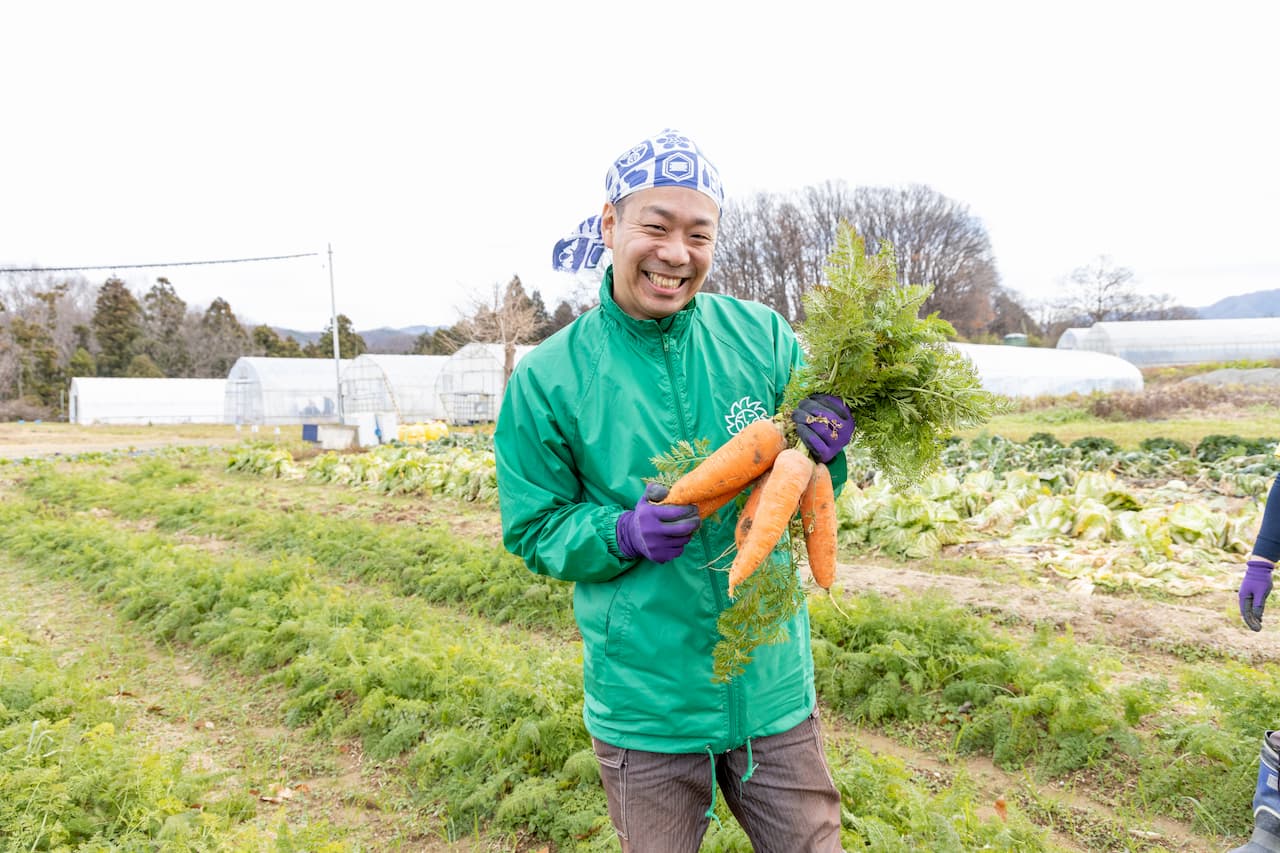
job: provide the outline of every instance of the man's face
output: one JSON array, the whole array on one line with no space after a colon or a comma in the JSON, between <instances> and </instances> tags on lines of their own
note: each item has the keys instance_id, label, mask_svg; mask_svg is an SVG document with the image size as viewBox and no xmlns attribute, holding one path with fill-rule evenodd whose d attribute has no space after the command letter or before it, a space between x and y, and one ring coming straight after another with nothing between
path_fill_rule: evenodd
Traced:
<instances>
[{"instance_id":1,"label":"man's face","mask_svg":"<svg viewBox=\"0 0 1280 853\"><path fill-rule=\"evenodd\" d=\"M624 198L618 205L605 204L601 224L605 245L613 251L613 299L625 313L638 319L660 319L678 312L691 301L703 284L711 268L719 216L718 207L712 199L697 190L681 187L655 187L636 192Z\"/></svg>"}]
</instances>

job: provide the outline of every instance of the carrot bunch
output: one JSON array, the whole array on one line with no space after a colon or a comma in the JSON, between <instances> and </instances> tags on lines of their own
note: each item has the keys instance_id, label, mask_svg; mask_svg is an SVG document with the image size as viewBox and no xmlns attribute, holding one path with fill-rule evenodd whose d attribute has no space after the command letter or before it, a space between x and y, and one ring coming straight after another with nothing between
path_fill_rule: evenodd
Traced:
<instances>
[{"instance_id":1,"label":"carrot bunch","mask_svg":"<svg viewBox=\"0 0 1280 853\"><path fill-rule=\"evenodd\" d=\"M801 444L790 448L783 428L773 419L760 419L747 426L674 483L663 503L677 505L697 505L704 518L727 504L750 486L751 490L741 512L735 533L736 551L729 573L729 593L732 597L740 584L756 571L777 545L797 513L801 512L802 528L810 569L817 584L828 589L835 576L836 530L835 501L828 467L813 460Z\"/></svg>"},{"instance_id":2,"label":"carrot bunch","mask_svg":"<svg viewBox=\"0 0 1280 853\"><path fill-rule=\"evenodd\" d=\"M716 677L730 679L749 663L751 650L774 639L804 602L793 563L768 557L797 517L809 567L818 585L829 590L835 576L837 523L834 491L827 466L815 463L795 439L791 414L807 395L828 393L845 401L858 427L853 442L891 485L908 490L938 466L943 442L958 429L979 425L1004 408L1006 403L983 389L971 361L947 344L955 329L935 314L919 316L932 286L900 282L893 247L882 241L876 253L867 254L865 241L846 223L841 223L825 271L825 280L804 293L805 320L795 328L806 357L787 385L777 416L751 424L713 453L705 452L706 442L681 442L672 452L654 460L672 488L666 503L696 504L705 519L751 488L735 530L736 548L729 574L729 594L736 599L721 615L716 653Z\"/></svg>"}]
</instances>

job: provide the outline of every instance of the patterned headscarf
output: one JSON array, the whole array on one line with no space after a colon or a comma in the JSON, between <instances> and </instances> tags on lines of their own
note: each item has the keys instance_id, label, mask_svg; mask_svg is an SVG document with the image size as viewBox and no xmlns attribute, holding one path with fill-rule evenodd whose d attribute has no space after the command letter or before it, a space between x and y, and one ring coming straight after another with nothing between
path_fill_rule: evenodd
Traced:
<instances>
[{"instance_id":1,"label":"patterned headscarf","mask_svg":"<svg viewBox=\"0 0 1280 853\"><path fill-rule=\"evenodd\" d=\"M653 187L678 186L697 190L711 198L720 209L723 203L723 191L718 172L697 146L689 137L671 129L665 129L660 133L647 139L629 149L612 164L606 176L607 201L614 203L635 192ZM557 270L574 273L598 267L605 252L600 219L598 215L581 222L574 233L556 243L553 252L553 267Z\"/></svg>"}]
</instances>

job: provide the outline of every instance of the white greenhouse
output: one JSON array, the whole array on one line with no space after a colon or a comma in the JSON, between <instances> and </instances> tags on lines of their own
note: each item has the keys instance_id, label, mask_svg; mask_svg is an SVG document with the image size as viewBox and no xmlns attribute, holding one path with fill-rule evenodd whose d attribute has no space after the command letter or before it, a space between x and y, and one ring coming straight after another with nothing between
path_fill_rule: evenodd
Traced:
<instances>
[{"instance_id":1,"label":"white greenhouse","mask_svg":"<svg viewBox=\"0 0 1280 853\"><path fill-rule=\"evenodd\" d=\"M437 389L447 420L455 425L496 421L504 390L505 366L505 353L503 344L472 343L462 347L451 356L443 368L437 381ZM523 345L515 348L515 364L534 346Z\"/></svg>"},{"instance_id":2,"label":"white greenhouse","mask_svg":"<svg viewBox=\"0 0 1280 853\"><path fill-rule=\"evenodd\" d=\"M953 347L968 357L975 367L983 388L993 393L1016 398L1032 398L1042 396L1060 396L1073 393L1088 394L1093 392L1142 391L1144 380L1139 369L1129 361L1107 354L1080 350L952 343Z\"/></svg>"},{"instance_id":3,"label":"white greenhouse","mask_svg":"<svg viewBox=\"0 0 1280 853\"><path fill-rule=\"evenodd\" d=\"M238 359L232 367L225 384L224 409L225 422L240 425L282 425L312 423L338 423L338 397L339 375L352 364L352 359L342 360L338 365L331 359L257 357L246 356Z\"/></svg>"},{"instance_id":4,"label":"white greenhouse","mask_svg":"<svg viewBox=\"0 0 1280 853\"><path fill-rule=\"evenodd\" d=\"M1055 346L1060 349L1080 349L1083 337L1088 331L1087 327L1073 327L1065 330L1059 338Z\"/></svg>"},{"instance_id":5,"label":"white greenhouse","mask_svg":"<svg viewBox=\"0 0 1280 853\"><path fill-rule=\"evenodd\" d=\"M1226 319L1099 322L1090 327L1077 345L1079 349L1110 354L1124 359L1140 367L1162 366L1243 360L1280 360L1280 318L1248 318L1243 319Z\"/></svg>"},{"instance_id":6,"label":"white greenhouse","mask_svg":"<svg viewBox=\"0 0 1280 853\"><path fill-rule=\"evenodd\" d=\"M400 424L444 420L447 416L437 386L440 377L451 357L444 355L407 355L361 354L343 371L341 380L344 414L394 412Z\"/></svg>"},{"instance_id":7,"label":"white greenhouse","mask_svg":"<svg viewBox=\"0 0 1280 853\"><path fill-rule=\"evenodd\" d=\"M215 424L223 422L223 402L226 384L225 379L170 378L81 377L73 377L70 387L68 420L73 424Z\"/></svg>"}]
</instances>

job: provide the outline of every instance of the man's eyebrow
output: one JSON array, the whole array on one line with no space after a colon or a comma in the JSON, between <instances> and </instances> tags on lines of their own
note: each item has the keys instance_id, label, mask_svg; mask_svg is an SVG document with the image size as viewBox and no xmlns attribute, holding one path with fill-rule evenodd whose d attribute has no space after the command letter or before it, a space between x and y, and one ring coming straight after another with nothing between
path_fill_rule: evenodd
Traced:
<instances>
[{"instance_id":1,"label":"man's eyebrow","mask_svg":"<svg viewBox=\"0 0 1280 853\"><path fill-rule=\"evenodd\" d=\"M648 204L640 210L642 214L656 215L667 220L671 220L676 218L674 213L668 209L660 205L654 204ZM693 224L698 227L711 227L715 225L715 220L704 216L700 216L693 219Z\"/></svg>"}]
</instances>

